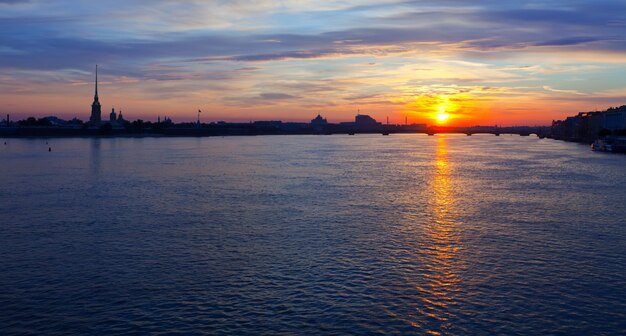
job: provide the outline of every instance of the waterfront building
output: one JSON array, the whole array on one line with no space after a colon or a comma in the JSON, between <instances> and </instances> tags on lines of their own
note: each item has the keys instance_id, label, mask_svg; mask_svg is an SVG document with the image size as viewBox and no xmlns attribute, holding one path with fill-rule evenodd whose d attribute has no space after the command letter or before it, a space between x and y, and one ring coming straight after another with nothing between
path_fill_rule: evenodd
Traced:
<instances>
[{"instance_id":1,"label":"waterfront building","mask_svg":"<svg viewBox=\"0 0 626 336\"><path fill-rule=\"evenodd\" d=\"M10 116L8 113L5 120L4 118L0 123L0 127L10 127L11 122L10 121Z\"/></svg>"},{"instance_id":2,"label":"waterfront building","mask_svg":"<svg viewBox=\"0 0 626 336\"><path fill-rule=\"evenodd\" d=\"M310 124L313 126L324 126L328 124L328 122L326 118L324 118L319 114L313 119L312 119Z\"/></svg>"},{"instance_id":3,"label":"waterfront building","mask_svg":"<svg viewBox=\"0 0 626 336\"><path fill-rule=\"evenodd\" d=\"M99 101L98 92L98 68L96 64L95 83L95 91L94 100L91 106L91 110L90 123L97 126L101 123L101 105Z\"/></svg>"},{"instance_id":4,"label":"waterfront building","mask_svg":"<svg viewBox=\"0 0 626 336\"><path fill-rule=\"evenodd\" d=\"M169 126L174 125L174 124L171 118L164 116L163 120L162 121L159 115L157 119L157 124L163 125L165 126Z\"/></svg>"},{"instance_id":5,"label":"waterfront building","mask_svg":"<svg viewBox=\"0 0 626 336\"><path fill-rule=\"evenodd\" d=\"M604 114L604 118L603 123L604 128L612 131L626 129L626 105L616 108L611 108L607 110Z\"/></svg>"},{"instance_id":6,"label":"waterfront building","mask_svg":"<svg viewBox=\"0 0 626 336\"><path fill-rule=\"evenodd\" d=\"M357 129L366 130L377 129L382 127L382 123L378 122L373 118L368 115L364 115L358 114L355 117L355 125Z\"/></svg>"},{"instance_id":7,"label":"waterfront building","mask_svg":"<svg viewBox=\"0 0 626 336\"><path fill-rule=\"evenodd\" d=\"M590 143L599 137L611 134L622 134L626 133L626 105L609 109L605 111L581 112L574 116L570 116L563 120L554 120L551 128L552 136L557 139L586 142Z\"/></svg>"},{"instance_id":8,"label":"waterfront building","mask_svg":"<svg viewBox=\"0 0 626 336\"><path fill-rule=\"evenodd\" d=\"M593 142L595 138L600 132L603 128L603 112L582 112L584 113L579 113L576 126L577 128L574 134L575 138L584 140L586 142Z\"/></svg>"},{"instance_id":9,"label":"waterfront building","mask_svg":"<svg viewBox=\"0 0 626 336\"><path fill-rule=\"evenodd\" d=\"M49 122L50 126L58 127L62 127L66 126L68 122L55 116L50 116L42 118L45 119Z\"/></svg>"},{"instance_id":10,"label":"waterfront building","mask_svg":"<svg viewBox=\"0 0 626 336\"><path fill-rule=\"evenodd\" d=\"M95 89L94 98L93 102L91 106L91 113L88 124L92 127L95 128L108 124L112 125L112 129L116 129L119 130L124 128L125 119L123 117L121 109L117 114L114 108L112 108L107 122L102 120L102 106L99 100L98 89L98 67L96 64L95 81Z\"/></svg>"},{"instance_id":11,"label":"waterfront building","mask_svg":"<svg viewBox=\"0 0 626 336\"><path fill-rule=\"evenodd\" d=\"M328 122L326 118L323 118L319 113L315 118L311 120L310 125L310 127L316 131L317 132L324 132L328 127Z\"/></svg>"},{"instance_id":12,"label":"waterfront building","mask_svg":"<svg viewBox=\"0 0 626 336\"><path fill-rule=\"evenodd\" d=\"M368 115L356 114L354 122L341 122L339 125L341 128L350 130L351 131L373 131L382 129L383 127L382 123L378 122L373 118Z\"/></svg>"},{"instance_id":13,"label":"waterfront building","mask_svg":"<svg viewBox=\"0 0 626 336\"><path fill-rule=\"evenodd\" d=\"M122 116L122 112L121 109L117 115L113 107L112 110L110 114L109 121L108 123L112 126L113 129L123 129L125 121Z\"/></svg>"}]
</instances>

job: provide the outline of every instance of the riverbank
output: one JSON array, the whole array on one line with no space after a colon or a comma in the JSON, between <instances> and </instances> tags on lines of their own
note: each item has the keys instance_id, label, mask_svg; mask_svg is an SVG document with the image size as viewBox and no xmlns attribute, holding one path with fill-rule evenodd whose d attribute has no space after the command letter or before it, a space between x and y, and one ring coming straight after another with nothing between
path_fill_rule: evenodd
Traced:
<instances>
[{"instance_id":1,"label":"riverbank","mask_svg":"<svg viewBox=\"0 0 626 336\"><path fill-rule=\"evenodd\" d=\"M253 124L239 124L223 125L205 124L199 127L158 127L139 129L81 128L45 127L0 127L0 137L9 138L68 137L195 137L226 136L250 136L273 135L321 135L342 134L346 135L365 134L426 134L430 135L448 133L464 134L469 136L475 134L492 134L497 136L503 134L514 134L524 136L534 134L540 137L545 137L549 136L547 127L515 127L499 128L478 126L474 127L433 127L414 129L396 125L386 125L382 127L369 129L361 129L350 127L338 127L314 128L310 127L292 128L270 127L259 127Z\"/></svg>"}]
</instances>

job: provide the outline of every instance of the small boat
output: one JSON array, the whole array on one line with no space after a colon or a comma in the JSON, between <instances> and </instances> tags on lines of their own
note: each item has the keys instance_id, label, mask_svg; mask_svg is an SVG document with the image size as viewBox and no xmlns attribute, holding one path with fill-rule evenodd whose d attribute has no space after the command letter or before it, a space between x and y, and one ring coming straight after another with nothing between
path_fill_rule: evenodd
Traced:
<instances>
[{"instance_id":1,"label":"small boat","mask_svg":"<svg viewBox=\"0 0 626 336\"><path fill-rule=\"evenodd\" d=\"M611 139L597 139L591 145L591 149L595 151L608 152L613 152L613 147Z\"/></svg>"}]
</instances>

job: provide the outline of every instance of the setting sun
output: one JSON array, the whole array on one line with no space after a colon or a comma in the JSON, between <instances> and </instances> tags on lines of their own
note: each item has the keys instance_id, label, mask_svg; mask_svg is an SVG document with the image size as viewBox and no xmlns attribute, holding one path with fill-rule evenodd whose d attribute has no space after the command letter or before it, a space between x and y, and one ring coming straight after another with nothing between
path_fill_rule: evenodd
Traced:
<instances>
[{"instance_id":1,"label":"setting sun","mask_svg":"<svg viewBox=\"0 0 626 336\"><path fill-rule=\"evenodd\" d=\"M437 121L442 123L446 121L450 118L450 115L446 113L438 113L436 116Z\"/></svg>"},{"instance_id":2,"label":"setting sun","mask_svg":"<svg viewBox=\"0 0 626 336\"><path fill-rule=\"evenodd\" d=\"M445 96L441 98L441 102L440 102L435 115L435 120L436 118L437 123L442 124L449 120L451 118L450 113L446 112L450 109L454 109L455 107L453 103L451 102L449 97Z\"/></svg>"},{"instance_id":3,"label":"setting sun","mask_svg":"<svg viewBox=\"0 0 626 336\"><path fill-rule=\"evenodd\" d=\"M490 98L485 95L479 95L479 93L472 94L460 91L443 92L440 94L426 94L420 95L407 102L403 112L411 116L419 121L430 125L442 127L456 127L490 122Z\"/></svg>"}]
</instances>

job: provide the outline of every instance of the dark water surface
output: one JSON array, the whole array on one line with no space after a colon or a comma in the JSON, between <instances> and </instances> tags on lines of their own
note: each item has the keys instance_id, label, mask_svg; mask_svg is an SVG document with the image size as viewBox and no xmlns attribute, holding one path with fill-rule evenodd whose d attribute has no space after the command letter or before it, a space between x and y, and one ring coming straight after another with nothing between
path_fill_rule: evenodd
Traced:
<instances>
[{"instance_id":1,"label":"dark water surface","mask_svg":"<svg viewBox=\"0 0 626 336\"><path fill-rule=\"evenodd\" d=\"M48 139L9 139L0 149L0 334L132 334L136 333L299 334L586 335L626 334L626 155L594 153L586 146L533 137L501 136L358 135L354 136L275 136L214 138Z\"/></svg>"}]
</instances>

